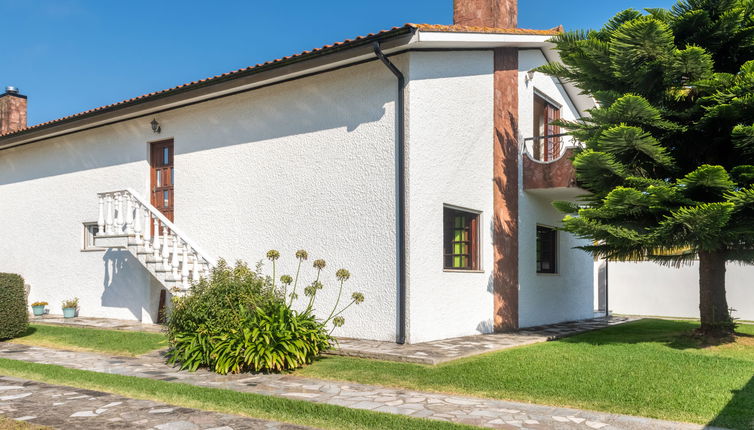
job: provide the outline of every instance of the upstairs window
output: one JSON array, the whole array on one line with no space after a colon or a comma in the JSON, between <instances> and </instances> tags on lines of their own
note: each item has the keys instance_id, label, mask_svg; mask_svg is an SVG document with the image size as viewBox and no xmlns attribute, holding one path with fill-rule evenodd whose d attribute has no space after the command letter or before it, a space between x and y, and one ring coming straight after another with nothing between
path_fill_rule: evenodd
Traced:
<instances>
[{"instance_id":1,"label":"upstairs window","mask_svg":"<svg viewBox=\"0 0 754 430\"><path fill-rule=\"evenodd\" d=\"M557 273L557 261L558 257L557 253L558 243L558 239L557 230L553 228L542 226L537 226L536 248L537 258L537 273L553 274Z\"/></svg>"},{"instance_id":2,"label":"upstairs window","mask_svg":"<svg viewBox=\"0 0 754 430\"><path fill-rule=\"evenodd\" d=\"M533 134L534 138L533 145L533 154L535 159L542 161L551 161L557 159L560 155L562 137L546 137L560 134L560 128L551 123L560 118L560 109L542 97L534 94L533 123L534 127Z\"/></svg>"},{"instance_id":3,"label":"upstairs window","mask_svg":"<svg viewBox=\"0 0 754 430\"><path fill-rule=\"evenodd\" d=\"M479 270L478 233L479 214L461 210L446 207L444 210L444 269L449 270Z\"/></svg>"}]
</instances>

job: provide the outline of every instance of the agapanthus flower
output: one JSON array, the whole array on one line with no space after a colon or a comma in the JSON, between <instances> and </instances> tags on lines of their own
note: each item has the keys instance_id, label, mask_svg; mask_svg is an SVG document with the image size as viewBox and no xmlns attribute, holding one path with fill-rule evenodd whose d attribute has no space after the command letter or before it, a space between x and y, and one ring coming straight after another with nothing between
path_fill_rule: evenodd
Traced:
<instances>
[{"instance_id":1,"label":"agapanthus flower","mask_svg":"<svg viewBox=\"0 0 754 430\"><path fill-rule=\"evenodd\" d=\"M359 292L354 292L352 295L352 300L357 304L359 304L363 302L364 301L364 297L363 293Z\"/></svg>"},{"instance_id":2,"label":"agapanthus flower","mask_svg":"<svg viewBox=\"0 0 754 430\"><path fill-rule=\"evenodd\" d=\"M321 259L318 259L313 262L313 267L321 270L322 269L326 266L326 264L325 260Z\"/></svg>"},{"instance_id":3,"label":"agapanthus flower","mask_svg":"<svg viewBox=\"0 0 754 430\"><path fill-rule=\"evenodd\" d=\"M289 275L283 275L280 277L280 281L284 284L289 285L293 282L293 278Z\"/></svg>"},{"instance_id":4,"label":"agapanthus flower","mask_svg":"<svg viewBox=\"0 0 754 430\"><path fill-rule=\"evenodd\" d=\"M349 279L350 277L350 273L348 270L344 269L340 269L336 272L336 276L339 281L345 281Z\"/></svg>"},{"instance_id":5,"label":"agapanthus flower","mask_svg":"<svg viewBox=\"0 0 754 430\"><path fill-rule=\"evenodd\" d=\"M280 257L280 253L276 250L269 250L266 255L269 260L274 261L276 260Z\"/></svg>"},{"instance_id":6,"label":"agapanthus flower","mask_svg":"<svg viewBox=\"0 0 754 430\"><path fill-rule=\"evenodd\" d=\"M340 316L336 316L338 317L333 318L332 322L335 327L340 327L344 325L345 321L344 317Z\"/></svg>"},{"instance_id":7,"label":"agapanthus flower","mask_svg":"<svg viewBox=\"0 0 754 430\"><path fill-rule=\"evenodd\" d=\"M295 255L296 257L297 258L302 261L308 259L308 252L305 250L301 249L301 250L296 251Z\"/></svg>"}]
</instances>

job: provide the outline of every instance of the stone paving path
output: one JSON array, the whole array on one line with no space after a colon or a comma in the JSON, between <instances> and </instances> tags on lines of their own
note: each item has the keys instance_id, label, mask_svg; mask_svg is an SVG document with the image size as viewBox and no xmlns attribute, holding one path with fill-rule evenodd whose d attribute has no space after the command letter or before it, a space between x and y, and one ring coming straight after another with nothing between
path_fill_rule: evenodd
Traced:
<instances>
[{"instance_id":1,"label":"stone paving path","mask_svg":"<svg viewBox=\"0 0 754 430\"><path fill-rule=\"evenodd\" d=\"M106 318L83 317L65 318L61 315L54 315L46 314L42 316L30 316L30 322L35 323L83 327L104 329L108 329L130 331L138 331L154 333L160 333L164 331L164 326L157 324L145 324L138 321L110 319Z\"/></svg>"},{"instance_id":2,"label":"stone paving path","mask_svg":"<svg viewBox=\"0 0 754 430\"><path fill-rule=\"evenodd\" d=\"M0 416L44 426L67 429L144 429L167 430L197 430L201 429L224 430L254 429L277 430L305 430L305 427L231 415L179 407L146 400L138 400L96 391L47 384L16 378L0 376Z\"/></svg>"},{"instance_id":3,"label":"stone paving path","mask_svg":"<svg viewBox=\"0 0 754 430\"><path fill-rule=\"evenodd\" d=\"M559 430L584 429L623 429L627 430L650 429L701 429L705 426L655 420L645 418L581 410L436 393L423 392L352 383L304 378L288 375L245 374L224 376L205 371L190 372L180 371L165 364L159 354L154 353L139 357L112 357L91 353L66 351L0 342L0 357L38 363L55 364L71 368L185 383L194 385L270 395L369 410L503 429L555 429Z\"/></svg>"},{"instance_id":4,"label":"stone paving path","mask_svg":"<svg viewBox=\"0 0 754 430\"><path fill-rule=\"evenodd\" d=\"M461 358L504 349L553 340L593 330L637 320L641 317L612 316L608 318L603 317L586 320L526 328L516 332L475 335L421 343L400 345L392 342L339 338L338 348L328 352L328 354L433 365ZM157 333L162 332L164 326L152 324L144 324L134 321L87 317L79 317L67 319L57 315L46 315L39 317L33 317L32 322L48 324L131 331L141 331Z\"/></svg>"},{"instance_id":5,"label":"stone paving path","mask_svg":"<svg viewBox=\"0 0 754 430\"><path fill-rule=\"evenodd\" d=\"M636 317L611 316L610 318L603 317L586 320L526 328L515 332L487 334L461 337L421 343L400 345L393 342L385 342L342 338L338 339L338 348L328 352L328 354L394 361L409 362L433 365L465 357L536 343L544 342L641 319Z\"/></svg>"}]
</instances>

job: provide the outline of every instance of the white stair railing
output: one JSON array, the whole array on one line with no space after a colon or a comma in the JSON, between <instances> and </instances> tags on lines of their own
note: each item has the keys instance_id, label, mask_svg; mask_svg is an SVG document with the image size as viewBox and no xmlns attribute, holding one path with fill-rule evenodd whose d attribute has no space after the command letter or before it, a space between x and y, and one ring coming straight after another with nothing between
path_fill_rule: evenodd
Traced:
<instances>
[{"instance_id":1,"label":"white stair railing","mask_svg":"<svg viewBox=\"0 0 754 430\"><path fill-rule=\"evenodd\" d=\"M155 272L164 273L162 281L176 286L172 289L180 291L188 289L192 281L196 281L208 273L216 265L216 261L194 243L157 209L130 188L108 192L98 193L98 205L99 209L97 237L128 236L128 248L133 247L139 251L133 252L145 255L144 263L149 268L153 268Z\"/></svg>"}]
</instances>

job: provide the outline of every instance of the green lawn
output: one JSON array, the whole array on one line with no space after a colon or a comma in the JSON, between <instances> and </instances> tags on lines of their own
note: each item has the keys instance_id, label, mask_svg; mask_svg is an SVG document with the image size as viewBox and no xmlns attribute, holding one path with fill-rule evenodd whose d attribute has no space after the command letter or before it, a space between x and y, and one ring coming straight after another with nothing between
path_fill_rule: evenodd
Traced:
<instances>
[{"instance_id":1,"label":"green lawn","mask_svg":"<svg viewBox=\"0 0 754 430\"><path fill-rule=\"evenodd\" d=\"M167 346L167 340L163 334L99 329L38 324L31 324L27 334L12 340L14 343L75 350L91 351L117 355L135 356Z\"/></svg>"},{"instance_id":2,"label":"green lawn","mask_svg":"<svg viewBox=\"0 0 754 430\"><path fill-rule=\"evenodd\" d=\"M181 383L71 369L59 366L25 362L0 358L0 374L29 379L49 383L108 392L134 398L153 400L180 406L248 416L328 429L398 430L402 429L419 430L471 430L472 427L438 421L433 421L332 405L212 388L200 387Z\"/></svg>"},{"instance_id":3,"label":"green lawn","mask_svg":"<svg viewBox=\"0 0 754 430\"><path fill-rule=\"evenodd\" d=\"M339 357L327 358L296 372L297 375L393 386L421 390L460 393L491 398L524 401L699 423L749 430L754 428L754 325L741 325L739 331L744 334L735 344L704 348L687 335L697 324L688 321L642 320L552 342L511 349L434 366Z\"/></svg>"}]
</instances>

